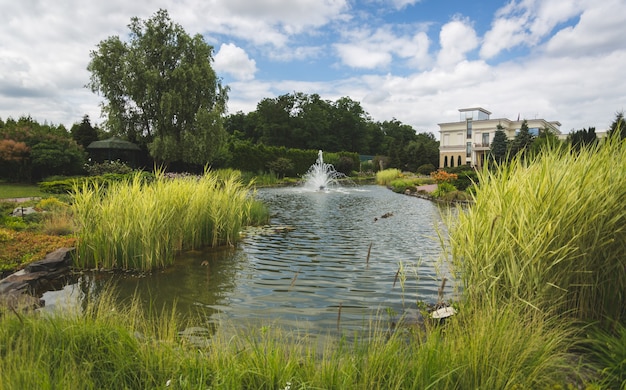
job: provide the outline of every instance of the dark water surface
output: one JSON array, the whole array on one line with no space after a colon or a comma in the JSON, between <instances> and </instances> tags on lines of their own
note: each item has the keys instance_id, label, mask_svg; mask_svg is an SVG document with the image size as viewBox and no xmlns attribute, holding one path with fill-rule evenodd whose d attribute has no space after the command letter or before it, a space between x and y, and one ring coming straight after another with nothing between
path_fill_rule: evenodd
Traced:
<instances>
[{"instance_id":1,"label":"dark water surface","mask_svg":"<svg viewBox=\"0 0 626 390\"><path fill-rule=\"evenodd\" d=\"M335 189L325 192L306 191L300 188L262 189L256 195L269 206L272 216L270 227L246 229L244 238L236 247L187 252L180 255L176 266L141 277L129 275L85 275L75 284L66 286L63 290L44 294L47 311L78 303L89 292L95 292L113 278L121 296L132 296L136 291L143 301L162 307L176 301L178 311L197 313L213 323L223 320L236 325L278 324L284 327L322 331L337 328L338 320L342 328L361 327L377 314L400 314L407 308L416 308L416 301L435 302L442 275L450 278L444 267L439 264L441 248L436 229L445 233L438 207L427 200L396 194L381 186L362 186ZM448 295L452 283L447 284Z\"/></svg>"}]
</instances>

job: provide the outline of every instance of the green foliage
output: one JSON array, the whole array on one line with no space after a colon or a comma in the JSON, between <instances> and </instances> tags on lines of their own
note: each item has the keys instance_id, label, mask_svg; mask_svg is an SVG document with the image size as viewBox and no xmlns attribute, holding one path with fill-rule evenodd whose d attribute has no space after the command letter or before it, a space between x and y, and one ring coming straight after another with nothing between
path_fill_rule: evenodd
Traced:
<instances>
[{"instance_id":1,"label":"green foliage","mask_svg":"<svg viewBox=\"0 0 626 390\"><path fill-rule=\"evenodd\" d=\"M587 129L582 129L569 134L567 137L568 142L570 143L571 147L574 151L578 151L583 148L589 146L595 145L598 141L595 131L595 127L591 127Z\"/></svg>"},{"instance_id":2,"label":"green foliage","mask_svg":"<svg viewBox=\"0 0 626 390\"><path fill-rule=\"evenodd\" d=\"M277 159L268 163L268 167L271 172L275 172L281 178L290 172L292 172L294 166L292 162L287 158L281 157Z\"/></svg>"},{"instance_id":3,"label":"green foliage","mask_svg":"<svg viewBox=\"0 0 626 390\"><path fill-rule=\"evenodd\" d=\"M60 209L64 208L68 206L68 204L62 201L55 197L51 197L40 200L35 207L39 208L46 211L51 211Z\"/></svg>"},{"instance_id":4,"label":"green foliage","mask_svg":"<svg viewBox=\"0 0 626 390\"><path fill-rule=\"evenodd\" d=\"M401 178L390 181L389 185L394 192L399 193L404 193L408 189L414 192L417 186L424 184L428 180L420 178Z\"/></svg>"},{"instance_id":5,"label":"green foliage","mask_svg":"<svg viewBox=\"0 0 626 390\"><path fill-rule=\"evenodd\" d=\"M401 176L401 171L395 168L391 168L376 172L376 184L381 185L388 186L394 180Z\"/></svg>"},{"instance_id":6,"label":"green foliage","mask_svg":"<svg viewBox=\"0 0 626 390\"><path fill-rule=\"evenodd\" d=\"M478 310L466 311L444 327L427 324L425 331L418 328L404 328L390 333L383 318L364 324L364 331L321 338L298 331L283 330L272 325L240 327L224 322L212 336L208 346L196 345L177 332L188 327L205 325L183 322L173 308L142 310L137 298L116 305L114 295L108 290L101 295L85 301L83 309L44 316L16 315L6 309L0 309L0 370L3 374L3 388L237 388L258 389L313 388L322 389L456 389L552 388L569 384L578 374L567 349L572 347L572 334L556 321L504 307L499 311Z\"/></svg>"},{"instance_id":7,"label":"green foliage","mask_svg":"<svg viewBox=\"0 0 626 390\"><path fill-rule=\"evenodd\" d=\"M584 349L589 355L592 366L599 375L598 381L602 388L611 389L622 389L626 388L626 327L623 323L615 322L607 329L600 328L596 327L591 329L588 336L583 342Z\"/></svg>"},{"instance_id":8,"label":"green foliage","mask_svg":"<svg viewBox=\"0 0 626 390\"><path fill-rule=\"evenodd\" d=\"M418 167L416 171L416 173L417 173L421 175L430 175L430 173L436 171L436 167L432 164L428 163L430 164L425 164Z\"/></svg>"},{"instance_id":9,"label":"green foliage","mask_svg":"<svg viewBox=\"0 0 626 390\"><path fill-rule=\"evenodd\" d=\"M85 150L87 150L87 147L93 142L98 140L98 135L96 129L92 127L89 116L85 115L82 120L80 124L74 124L70 131L72 138Z\"/></svg>"},{"instance_id":10,"label":"green foliage","mask_svg":"<svg viewBox=\"0 0 626 390\"><path fill-rule=\"evenodd\" d=\"M167 11L161 9L150 19L143 21L136 17L131 18L129 42L122 42L118 36L113 36L99 43L97 50L92 51L88 70L92 73L89 87L107 100L103 107L107 120L106 125L117 134L123 134L132 142L148 145L151 154L156 160L166 162L179 161L202 165L212 162L222 148L226 137L223 128L222 119L226 106L228 88L222 87L221 83L211 66L213 48L206 43L201 35L189 36L181 26L171 21Z\"/></svg>"},{"instance_id":11,"label":"green foliage","mask_svg":"<svg viewBox=\"0 0 626 390\"><path fill-rule=\"evenodd\" d=\"M439 144L432 133L418 133L410 126L396 120L381 122L373 122L360 104L347 97L343 97L334 102L321 99L318 94L308 95L300 92L264 99L258 103L256 111L246 114L239 112L228 116L225 120L226 129L231 136L231 142L247 141L254 145L261 143L271 147L284 147L292 149L319 150L326 152L347 151L364 155L382 155L389 156L383 168L395 167L399 169L414 171L421 165L428 164L438 165ZM348 175L358 167L359 160L354 160L353 166L343 166L344 161L337 161L333 163L336 169ZM380 170L379 164L375 163L375 170Z\"/></svg>"},{"instance_id":12,"label":"green foliage","mask_svg":"<svg viewBox=\"0 0 626 390\"><path fill-rule=\"evenodd\" d=\"M469 187L473 185L478 183L478 175L476 171L472 169L463 170L457 173L457 179L451 183L460 191L465 191Z\"/></svg>"},{"instance_id":13,"label":"green foliage","mask_svg":"<svg viewBox=\"0 0 626 390\"><path fill-rule=\"evenodd\" d=\"M51 175L71 175L83 173L83 165L85 161L85 154L82 148L71 138L69 133L62 126L56 127L49 125L40 125L29 117L22 117L16 122L12 122L0 129L0 178L7 179L11 181L34 182Z\"/></svg>"},{"instance_id":14,"label":"green foliage","mask_svg":"<svg viewBox=\"0 0 626 390\"><path fill-rule=\"evenodd\" d=\"M229 160L226 165L232 168L245 172L256 172L267 173L279 161L285 163L289 161L293 167L283 172L287 175L300 176L307 172L311 165L315 164L318 154L318 150L304 150L291 148L268 146L261 144L254 144L249 141L232 141L229 146ZM351 169L358 166L359 162L359 154L346 152L336 153L324 152L324 159L326 163L333 164L338 171L343 173L349 176L350 171L345 172L339 169ZM283 169L289 166L284 164ZM273 170L276 174L281 172Z\"/></svg>"},{"instance_id":15,"label":"green foliage","mask_svg":"<svg viewBox=\"0 0 626 390\"><path fill-rule=\"evenodd\" d=\"M86 185L89 187L96 187L94 186L105 188L111 183L127 180L136 176L140 177L142 182L147 183L154 180L154 174L143 171L134 171L126 174L118 173L105 173L99 176L79 177L70 178L59 180L43 181L39 183L39 188L42 192L52 194L70 194L76 185L81 186Z\"/></svg>"},{"instance_id":16,"label":"green foliage","mask_svg":"<svg viewBox=\"0 0 626 390\"><path fill-rule=\"evenodd\" d=\"M519 131L519 132L511 142L511 155L515 156L519 154L524 158L530 150L530 148L534 140L534 136L529 132L528 124L526 120L524 120Z\"/></svg>"},{"instance_id":17,"label":"green foliage","mask_svg":"<svg viewBox=\"0 0 626 390\"><path fill-rule=\"evenodd\" d=\"M508 138L502 126L498 124L493 140L490 146L490 150L489 157L497 163L501 163L507 160L508 155L509 151L509 143Z\"/></svg>"},{"instance_id":18,"label":"green foliage","mask_svg":"<svg viewBox=\"0 0 626 390\"><path fill-rule=\"evenodd\" d=\"M115 174L127 174L132 172L132 168L125 163L119 160L114 161L105 161L101 163L94 163L86 165L85 169L90 176L98 176L110 173Z\"/></svg>"},{"instance_id":19,"label":"green foliage","mask_svg":"<svg viewBox=\"0 0 626 390\"><path fill-rule=\"evenodd\" d=\"M626 250L626 212L623 206L626 190L626 144L609 138L600 146L583 149L577 154L565 153L559 149L543 150L530 165L519 156L510 164L500 166L493 171L482 171L480 175L481 186L476 189L475 202L466 212L460 213L450 232L451 255L469 301L486 301L495 308L507 304L521 304L532 310L537 310L559 316L570 316L586 321L602 321L608 317L617 320L626 318L622 291L626 291L626 270L623 265L623 254Z\"/></svg>"},{"instance_id":20,"label":"green foliage","mask_svg":"<svg viewBox=\"0 0 626 390\"><path fill-rule=\"evenodd\" d=\"M614 120L612 123L608 132L608 136L614 136L620 139L626 139L626 121L624 118L624 111L619 111L621 112L617 112Z\"/></svg>"},{"instance_id":21,"label":"green foliage","mask_svg":"<svg viewBox=\"0 0 626 390\"><path fill-rule=\"evenodd\" d=\"M438 183L437 189L431 194L436 198L443 198L446 194L457 191L457 189L452 183L444 182L440 182L442 183Z\"/></svg>"},{"instance_id":22,"label":"green foliage","mask_svg":"<svg viewBox=\"0 0 626 390\"><path fill-rule=\"evenodd\" d=\"M249 188L242 184L239 172L230 170L226 172L207 171L202 177L183 177L169 178L158 171L153 182L147 182L140 173L133 174L131 178L120 181L110 181L106 188L95 182L84 182L73 187L73 212L79 228L78 267L97 267L148 270L165 267L172 264L177 253L183 250L195 249L206 246L232 245L238 240L241 226L249 221L256 222L261 218L257 205L252 216L250 212L252 200L249 195Z\"/></svg>"}]
</instances>

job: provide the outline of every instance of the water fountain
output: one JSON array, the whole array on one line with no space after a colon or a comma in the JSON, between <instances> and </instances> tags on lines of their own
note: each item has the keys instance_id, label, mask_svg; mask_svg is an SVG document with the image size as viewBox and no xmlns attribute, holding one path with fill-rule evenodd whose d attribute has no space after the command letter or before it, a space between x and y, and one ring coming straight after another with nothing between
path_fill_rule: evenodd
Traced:
<instances>
[{"instance_id":1,"label":"water fountain","mask_svg":"<svg viewBox=\"0 0 626 390\"><path fill-rule=\"evenodd\" d=\"M303 177L305 181L304 187L316 191L326 191L335 186L338 185L338 179L345 177L344 173L337 172L332 164L324 163L322 150L318 150L318 157L315 163L309 169Z\"/></svg>"}]
</instances>

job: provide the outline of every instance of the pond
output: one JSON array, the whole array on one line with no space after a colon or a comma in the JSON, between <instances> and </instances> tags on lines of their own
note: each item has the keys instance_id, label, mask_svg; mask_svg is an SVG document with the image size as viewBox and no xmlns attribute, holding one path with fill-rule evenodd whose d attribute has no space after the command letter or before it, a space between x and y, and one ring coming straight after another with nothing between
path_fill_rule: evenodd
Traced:
<instances>
[{"instance_id":1,"label":"pond","mask_svg":"<svg viewBox=\"0 0 626 390\"><path fill-rule=\"evenodd\" d=\"M162 307L176 301L177 311L198 313L212 324L224 322L246 326L272 323L285 327L320 332L361 327L376 315L401 314L407 309L416 308L418 301L433 303L437 301L438 291L443 276L451 279L445 267L440 264L441 244L437 233L446 234L438 206L427 200L393 193L383 186L338 187L323 191L307 190L303 187L263 189L258 191L257 197L269 206L272 214L270 227L245 229L242 241L235 247L181 253L173 267L144 276L112 274L85 274L75 283L45 294L46 310L58 310L68 304L76 305L87 296L103 289L107 282L114 281L122 298L138 293L143 301ZM451 282L446 287L446 299L451 299Z\"/></svg>"}]
</instances>

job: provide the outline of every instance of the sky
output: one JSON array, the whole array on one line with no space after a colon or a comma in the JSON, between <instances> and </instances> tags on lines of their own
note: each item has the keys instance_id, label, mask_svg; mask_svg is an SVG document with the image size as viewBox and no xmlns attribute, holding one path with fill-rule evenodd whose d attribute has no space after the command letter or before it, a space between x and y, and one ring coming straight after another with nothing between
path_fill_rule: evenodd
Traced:
<instances>
[{"instance_id":1,"label":"sky","mask_svg":"<svg viewBox=\"0 0 626 390\"><path fill-rule=\"evenodd\" d=\"M255 111L258 101L296 92L320 95L322 99L333 101L346 96L359 103L374 121L398 120L420 132L432 132L438 139L439 123L459 121L459 108L482 107L492 112L491 118L559 120L562 133L593 127L599 132L609 127L616 113L626 109L626 0L477 0L132 0L59 0L0 0L0 120L28 115L39 122L70 127L88 114L93 125L102 124L102 98L85 87L91 77L86 67L99 42L113 35L128 40L130 18L150 19L160 9L167 10L172 21L182 26L189 35L201 34L214 49L213 67L224 84L230 86L228 113Z\"/></svg>"}]
</instances>

